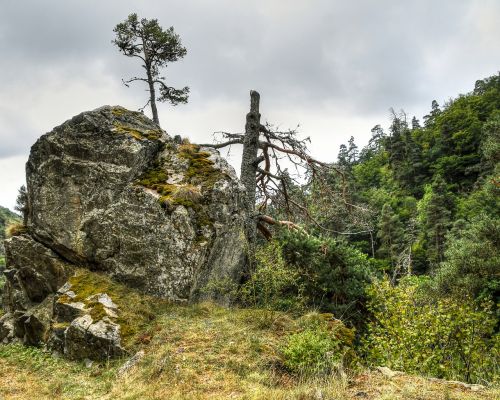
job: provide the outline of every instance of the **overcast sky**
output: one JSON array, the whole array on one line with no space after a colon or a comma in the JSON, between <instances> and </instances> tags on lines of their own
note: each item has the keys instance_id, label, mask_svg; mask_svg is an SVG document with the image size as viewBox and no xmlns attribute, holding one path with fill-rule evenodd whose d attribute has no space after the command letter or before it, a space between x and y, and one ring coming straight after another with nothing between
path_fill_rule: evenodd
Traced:
<instances>
[{"instance_id":1,"label":"overcast sky","mask_svg":"<svg viewBox=\"0 0 500 400\"><path fill-rule=\"evenodd\" d=\"M472 89L476 80L495 74L500 68L500 0L266 0L187 0L179 1L157 0L0 0L0 205L13 208L18 187L24 183L24 167L30 147L39 136L78 113L108 104L137 109L147 101L147 94L139 84L128 89L121 84L121 79L142 73L137 60L124 57L111 43L114 26L135 11L140 17L157 18L163 27L174 26L188 52L184 60L170 65L165 72L170 84L191 87L190 103L175 107L159 104L161 126L171 134L181 134L196 142L210 141L215 130L242 132L249 103L249 89L261 92L261 111L263 120L279 124L284 128L300 125L301 132L312 139L311 151L318 158L331 162L336 158L338 147L353 135L360 146L365 145L375 124L388 125L389 108L401 109L420 118L427 113L434 98L440 103ZM237 164L237 157L232 156L232 163Z\"/></svg>"}]
</instances>

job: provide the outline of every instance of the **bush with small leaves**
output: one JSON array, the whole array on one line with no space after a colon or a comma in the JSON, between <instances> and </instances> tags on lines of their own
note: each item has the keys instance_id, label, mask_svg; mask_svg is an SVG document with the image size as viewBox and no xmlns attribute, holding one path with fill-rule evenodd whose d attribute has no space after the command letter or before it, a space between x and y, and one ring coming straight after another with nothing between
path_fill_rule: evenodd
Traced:
<instances>
[{"instance_id":1,"label":"bush with small leaves","mask_svg":"<svg viewBox=\"0 0 500 400\"><path fill-rule=\"evenodd\" d=\"M394 369L401 369L408 372L448 379L472 382L490 382L498 381L500 376L500 335L495 329L497 322L491 302L477 303L471 298L466 301L451 297L434 299L429 297L425 291L429 278L408 277L404 279L395 287L386 279L374 283L368 291L370 298L368 305L373 317L368 327L368 333L362 342L368 362L375 365L384 365Z\"/></svg>"},{"instance_id":2,"label":"bush with small leaves","mask_svg":"<svg viewBox=\"0 0 500 400\"><path fill-rule=\"evenodd\" d=\"M354 337L354 331L345 327L341 321L333 318L333 314L326 314L310 313L298 320L299 330L289 335L281 349L283 365L291 372L303 376L310 376L329 373L342 370L345 364L344 361L353 359L354 353L352 349L352 345Z\"/></svg>"},{"instance_id":3,"label":"bush with small leaves","mask_svg":"<svg viewBox=\"0 0 500 400\"><path fill-rule=\"evenodd\" d=\"M279 243L273 241L257 249L256 254L256 259L257 263L256 268L249 280L241 287L241 298L244 304L251 306L270 310L289 311L302 311L304 304L303 286L300 282L300 276L298 271L289 267L285 262L282 256L282 250Z\"/></svg>"}]
</instances>

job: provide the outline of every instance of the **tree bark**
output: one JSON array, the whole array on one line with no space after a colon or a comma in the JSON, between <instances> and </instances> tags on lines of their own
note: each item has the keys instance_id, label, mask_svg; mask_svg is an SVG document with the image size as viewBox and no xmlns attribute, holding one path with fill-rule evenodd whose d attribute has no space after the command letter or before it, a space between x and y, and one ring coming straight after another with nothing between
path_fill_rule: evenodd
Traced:
<instances>
[{"instance_id":1,"label":"tree bark","mask_svg":"<svg viewBox=\"0 0 500 400\"><path fill-rule=\"evenodd\" d=\"M154 84L151 72L150 72L149 68L147 68L147 72L148 80L150 95L150 103L152 112L153 120L159 127L159 122L158 113L156 103L156 98Z\"/></svg>"},{"instance_id":2,"label":"tree bark","mask_svg":"<svg viewBox=\"0 0 500 400\"><path fill-rule=\"evenodd\" d=\"M153 74L152 76L150 59L146 47L145 38L142 36L145 65L146 69L149 88L150 94L150 102L152 113L153 120L159 127L159 121L157 108L156 103L156 96L155 92Z\"/></svg>"},{"instance_id":3,"label":"tree bark","mask_svg":"<svg viewBox=\"0 0 500 400\"><path fill-rule=\"evenodd\" d=\"M250 111L246 117L245 133L244 138L240 179L246 190L244 201L244 207L247 214L246 233L250 248L249 260L253 259L253 252L257 229L257 222L255 212L256 190L257 185L256 180L258 166L257 160L257 156L259 148L260 122L259 104L260 96L258 92L252 90L250 93Z\"/></svg>"}]
</instances>

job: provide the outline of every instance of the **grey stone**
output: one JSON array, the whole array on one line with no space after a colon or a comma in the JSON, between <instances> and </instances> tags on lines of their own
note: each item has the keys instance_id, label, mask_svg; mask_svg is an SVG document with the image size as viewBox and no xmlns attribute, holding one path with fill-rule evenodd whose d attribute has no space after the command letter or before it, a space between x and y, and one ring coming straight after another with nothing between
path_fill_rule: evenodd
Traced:
<instances>
[{"instance_id":1,"label":"grey stone","mask_svg":"<svg viewBox=\"0 0 500 400\"><path fill-rule=\"evenodd\" d=\"M43 301L48 295L56 292L67 280L74 268L68 263L62 260L57 254L28 235L19 235L5 241L7 268L5 272L6 282L3 297L3 306L7 311L12 312L19 310L25 311L32 306Z\"/></svg>"},{"instance_id":2,"label":"grey stone","mask_svg":"<svg viewBox=\"0 0 500 400\"><path fill-rule=\"evenodd\" d=\"M39 138L32 148L26 168L27 176L28 211L26 221L27 233L6 240L6 282L1 301L8 314L0 325L0 339L17 337L29 344L46 344L55 351L76 359L100 360L124 354L117 319L120 311L108 294L100 293L84 300L76 301L78 294L68 281L77 266L103 272L114 279L145 293L180 302L196 301L209 295L203 290L211 281L228 280L234 283L239 282L246 258L247 245L244 230L245 215L242 205L244 190L233 169L214 149L193 147L174 140L142 114L119 107L104 107L76 116ZM165 193L153 185L144 186L138 183L146 174L160 167L168 178L165 183L185 192L187 199L176 201L172 196L160 199ZM210 165L210 185L206 175L193 173L194 158L188 158L182 145L202 155L205 165ZM96 302L101 303L107 316L97 321L92 320L90 305ZM228 302L228 297L220 296L215 300Z\"/></svg>"},{"instance_id":3,"label":"grey stone","mask_svg":"<svg viewBox=\"0 0 500 400\"><path fill-rule=\"evenodd\" d=\"M0 319L0 342L4 343L8 343L14 336L14 322L15 320L12 314L8 313L3 315Z\"/></svg>"},{"instance_id":4,"label":"grey stone","mask_svg":"<svg viewBox=\"0 0 500 400\"><path fill-rule=\"evenodd\" d=\"M16 335L17 337L21 338L24 344L37 346L43 344L48 340L51 328L51 324L53 312L53 302L54 298L51 294L41 303L31 308L27 311L23 313L19 311L14 313L15 319L14 323Z\"/></svg>"},{"instance_id":5,"label":"grey stone","mask_svg":"<svg viewBox=\"0 0 500 400\"><path fill-rule=\"evenodd\" d=\"M118 376L122 376L124 375L133 367L144 357L145 353L142 349L135 354L130 359L125 362L125 364L120 367L117 374Z\"/></svg>"},{"instance_id":6,"label":"grey stone","mask_svg":"<svg viewBox=\"0 0 500 400\"><path fill-rule=\"evenodd\" d=\"M113 277L144 292L174 300L192 300L209 280L222 276L237 279L245 260L244 217L240 206L243 190L234 171L215 149L204 148L200 149L209 153L214 168L220 171L220 179L213 187L203 191L203 211L214 224L200 228L196 224L197 211L176 204L173 210L165 210L158 200L160 195L153 190L138 185L137 180L157 161L168 159L165 169L171 179L180 182L186 176L188 161L176 155L179 145L141 113L131 112L119 107L107 106L75 117L40 138L32 148L27 167L27 181L30 209L27 222L29 230L36 239L72 262L104 271ZM156 140L144 139L152 133L158 136Z\"/></svg>"},{"instance_id":7,"label":"grey stone","mask_svg":"<svg viewBox=\"0 0 500 400\"><path fill-rule=\"evenodd\" d=\"M404 375L404 373L400 371L394 371L387 367L383 366L379 366L375 368L381 373L381 374L390 379L395 378L393 377Z\"/></svg>"},{"instance_id":8,"label":"grey stone","mask_svg":"<svg viewBox=\"0 0 500 400\"><path fill-rule=\"evenodd\" d=\"M63 302L56 300L54 304L54 314L56 322L70 322L76 318L82 316L85 312L85 304L81 302Z\"/></svg>"},{"instance_id":9,"label":"grey stone","mask_svg":"<svg viewBox=\"0 0 500 400\"><path fill-rule=\"evenodd\" d=\"M74 359L104 360L108 358L117 357L127 353L121 346L121 341L119 332L120 326L107 318L94 322L91 316L87 314L74 320L67 329L65 335L65 343L64 352L69 358Z\"/></svg>"}]
</instances>

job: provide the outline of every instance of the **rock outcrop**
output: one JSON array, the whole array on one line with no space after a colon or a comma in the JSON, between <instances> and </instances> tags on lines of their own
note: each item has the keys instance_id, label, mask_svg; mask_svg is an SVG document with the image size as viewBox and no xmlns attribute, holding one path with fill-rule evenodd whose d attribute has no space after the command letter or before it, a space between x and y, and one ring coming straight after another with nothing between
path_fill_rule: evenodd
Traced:
<instances>
[{"instance_id":1,"label":"rock outcrop","mask_svg":"<svg viewBox=\"0 0 500 400\"><path fill-rule=\"evenodd\" d=\"M123 284L145 294L174 301L193 301L210 295L206 288L216 281L238 281L245 261L246 242L243 227L245 216L240 205L243 189L232 168L215 150L172 139L156 125L142 114L119 107L106 106L77 116L44 135L33 145L27 165L27 181L28 199L27 232L6 240L6 284L3 296L3 307L9 313L0 320L0 338L17 337L30 344L46 343L74 358L97 358L123 354L120 338L120 326L112 295L108 293L94 293L93 298L72 292L69 280L81 268L102 273ZM88 304L100 304L98 316Z\"/></svg>"}]
</instances>

